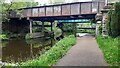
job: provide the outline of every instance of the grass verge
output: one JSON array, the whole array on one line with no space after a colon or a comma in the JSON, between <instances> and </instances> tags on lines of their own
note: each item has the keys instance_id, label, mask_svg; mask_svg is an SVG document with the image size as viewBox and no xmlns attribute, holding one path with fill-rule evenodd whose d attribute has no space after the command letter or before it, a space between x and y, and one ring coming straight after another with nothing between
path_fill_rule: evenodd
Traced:
<instances>
[{"instance_id":1,"label":"grass verge","mask_svg":"<svg viewBox=\"0 0 120 68\"><path fill-rule=\"evenodd\" d=\"M104 55L105 59L110 66L119 66L120 61L119 60L119 56L120 48L119 50L120 44L119 46L120 38L116 38L106 37L98 36L97 38L97 42L99 45L99 46L101 49Z\"/></svg>"},{"instance_id":2,"label":"grass verge","mask_svg":"<svg viewBox=\"0 0 120 68\"><path fill-rule=\"evenodd\" d=\"M65 38L61 40L57 43L49 50L39 57L35 59L24 62L19 65L21 66L51 66L58 61L61 57L65 55L66 53L71 47L72 46L76 43L76 37L75 39L74 35L69 35L71 36L65 37Z\"/></svg>"}]
</instances>

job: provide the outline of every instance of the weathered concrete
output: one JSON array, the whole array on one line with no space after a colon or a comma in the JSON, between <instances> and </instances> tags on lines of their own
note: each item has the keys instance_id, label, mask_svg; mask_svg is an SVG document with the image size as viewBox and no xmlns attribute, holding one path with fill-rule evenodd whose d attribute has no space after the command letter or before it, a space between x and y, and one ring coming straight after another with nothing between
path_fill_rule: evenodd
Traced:
<instances>
[{"instance_id":1,"label":"weathered concrete","mask_svg":"<svg viewBox=\"0 0 120 68\"><path fill-rule=\"evenodd\" d=\"M85 37L81 37L77 38L77 42L76 45L73 46L64 57L59 60L54 66L107 66L107 64L104 59L103 55L96 42L95 38L92 36L83 36Z\"/></svg>"}]
</instances>

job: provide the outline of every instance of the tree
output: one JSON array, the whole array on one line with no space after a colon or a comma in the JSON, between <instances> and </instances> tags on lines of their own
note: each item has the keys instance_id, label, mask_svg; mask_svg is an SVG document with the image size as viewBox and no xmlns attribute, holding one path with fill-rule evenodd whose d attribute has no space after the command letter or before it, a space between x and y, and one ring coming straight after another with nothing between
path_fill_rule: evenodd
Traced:
<instances>
[{"instance_id":1,"label":"tree","mask_svg":"<svg viewBox=\"0 0 120 68\"><path fill-rule=\"evenodd\" d=\"M118 2L114 4L114 11L110 11L109 14L108 22L107 26L108 34L109 35L113 37L117 37L120 36L120 2Z\"/></svg>"},{"instance_id":2,"label":"tree","mask_svg":"<svg viewBox=\"0 0 120 68\"><path fill-rule=\"evenodd\" d=\"M115 37L120 36L120 27L119 29L120 25L120 2L118 3L119 2L115 3L114 8L115 6L115 11L113 11L113 15L112 13L113 17L111 22L112 24L112 36Z\"/></svg>"},{"instance_id":3,"label":"tree","mask_svg":"<svg viewBox=\"0 0 120 68\"><path fill-rule=\"evenodd\" d=\"M3 6L1 7L2 13L2 18L3 20L1 21L5 22L9 21L9 19L8 15L10 10L18 11L17 10L17 9L29 7L37 6L38 4L38 2L34 2L34 0L33 0L30 2L26 2L22 0L19 0L19 2L15 2L14 0L9 3L5 3L5 1L2 2L2 4L0 4L0 6Z\"/></svg>"},{"instance_id":4,"label":"tree","mask_svg":"<svg viewBox=\"0 0 120 68\"><path fill-rule=\"evenodd\" d=\"M66 0L50 0L50 4L60 4L65 3Z\"/></svg>"}]
</instances>

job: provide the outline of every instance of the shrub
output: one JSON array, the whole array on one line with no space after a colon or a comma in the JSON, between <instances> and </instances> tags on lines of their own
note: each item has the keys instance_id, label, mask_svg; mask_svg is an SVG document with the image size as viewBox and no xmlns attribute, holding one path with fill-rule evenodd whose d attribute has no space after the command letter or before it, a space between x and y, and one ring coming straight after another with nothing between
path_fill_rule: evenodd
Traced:
<instances>
[{"instance_id":1,"label":"shrub","mask_svg":"<svg viewBox=\"0 0 120 68\"><path fill-rule=\"evenodd\" d=\"M61 40L57 43L49 50L39 57L35 59L24 62L19 65L22 66L50 66L54 64L56 62L63 56L67 53L66 52L70 49L70 47L76 43L76 39L75 39L74 35L69 35L71 36L65 37L65 38Z\"/></svg>"}]
</instances>

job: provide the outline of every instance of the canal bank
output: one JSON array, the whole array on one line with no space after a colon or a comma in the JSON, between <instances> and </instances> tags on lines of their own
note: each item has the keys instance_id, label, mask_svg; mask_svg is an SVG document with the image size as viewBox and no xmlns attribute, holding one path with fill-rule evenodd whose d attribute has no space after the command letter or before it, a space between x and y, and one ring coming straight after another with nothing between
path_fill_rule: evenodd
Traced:
<instances>
[{"instance_id":1,"label":"canal bank","mask_svg":"<svg viewBox=\"0 0 120 68\"><path fill-rule=\"evenodd\" d=\"M14 64L10 63L12 64L6 63L8 64L4 63L6 64L1 66L17 66L15 65L20 66L51 66L52 65L63 56L65 55L68 50L69 50L71 46L75 44L76 42L75 43L76 40L74 36L75 35L71 35L69 36L64 38L58 42L51 48L43 54L38 56L39 57L34 58L30 60L28 60L24 62L20 63L22 62L15 64L17 63ZM3 62L2 64L4 64Z\"/></svg>"}]
</instances>

